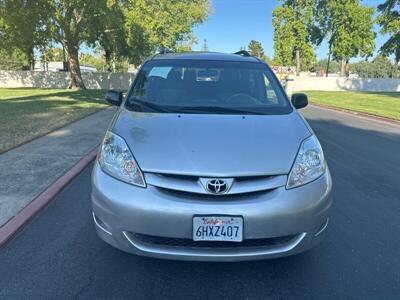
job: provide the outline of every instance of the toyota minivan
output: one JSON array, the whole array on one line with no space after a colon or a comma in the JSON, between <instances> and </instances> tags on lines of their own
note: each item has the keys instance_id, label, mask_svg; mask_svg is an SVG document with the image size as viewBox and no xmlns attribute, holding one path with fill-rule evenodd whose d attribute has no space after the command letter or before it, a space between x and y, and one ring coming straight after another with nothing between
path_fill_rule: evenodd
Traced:
<instances>
[{"instance_id":1,"label":"toyota minivan","mask_svg":"<svg viewBox=\"0 0 400 300\"><path fill-rule=\"evenodd\" d=\"M237 54L205 53L161 54L153 56L144 62L125 97L118 91L109 91L106 96L107 101L119 107L106 133L96 159L92 176L92 205L94 222L100 238L115 247L130 253L160 258L211 261L231 261L265 259L297 254L314 246L320 241L327 227L329 218L331 178L320 143L310 127L297 110L308 105L307 96L303 94L292 94L291 102L270 67L263 61L242 52Z\"/></svg>"}]
</instances>

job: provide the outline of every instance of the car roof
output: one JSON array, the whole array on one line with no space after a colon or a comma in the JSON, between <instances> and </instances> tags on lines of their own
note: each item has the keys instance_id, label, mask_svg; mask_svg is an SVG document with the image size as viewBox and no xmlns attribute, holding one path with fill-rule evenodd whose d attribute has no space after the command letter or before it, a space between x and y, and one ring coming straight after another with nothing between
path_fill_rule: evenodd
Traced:
<instances>
[{"instance_id":1,"label":"car roof","mask_svg":"<svg viewBox=\"0 0 400 300\"><path fill-rule=\"evenodd\" d=\"M149 60L162 60L166 59L189 60L203 60L224 61L231 61L254 62L261 62L258 58L251 56L246 56L238 54L230 54L214 52L184 52L182 53L169 53L157 54L151 57Z\"/></svg>"}]
</instances>

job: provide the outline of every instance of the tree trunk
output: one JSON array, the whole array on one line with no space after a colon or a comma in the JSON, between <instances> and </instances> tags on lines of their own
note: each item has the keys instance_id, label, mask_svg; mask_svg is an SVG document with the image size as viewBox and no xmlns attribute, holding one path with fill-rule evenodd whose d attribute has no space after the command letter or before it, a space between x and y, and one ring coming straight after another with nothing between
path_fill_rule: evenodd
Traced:
<instances>
[{"instance_id":1,"label":"tree trunk","mask_svg":"<svg viewBox=\"0 0 400 300\"><path fill-rule=\"evenodd\" d=\"M343 59L341 59L341 64L340 75L341 77L345 77L346 75L346 59L341 58Z\"/></svg>"},{"instance_id":2,"label":"tree trunk","mask_svg":"<svg viewBox=\"0 0 400 300\"><path fill-rule=\"evenodd\" d=\"M109 49L105 49L105 55L106 71L108 72L112 72L111 57L111 51Z\"/></svg>"},{"instance_id":3,"label":"tree trunk","mask_svg":"<svg viewBox=\"0 0 400 300\"><path fill-rule=\"evenodd\" d=\"M112 60L112 71L115 72L116 72L116 60L115 55L114 53Z\"/></svg>"},{"instance_id":4,"label":"tree trunk","mask_svg":"<svg viewBox=\"0 0 400 300\"><path fill-rule=\"evenodd\" d=\"M301 68L300 61L300 50L298 49L296 49L296 76L299 76L300 74L300 66Z\"/></svg>"},{"instance_id":5,"label":"tree trunk","mask_svg":"<svg viewBox=\"0 0 400 300\"><path fill-rule=\"evenodd\" d=\"M331 47L329 47L328 57L327 62L326 72L326 76L327 78L329 73L329 69L331 54Z\"/></svg>"},{"instance_id":6,"label":"tree trunk","mask_svg":"<svg viewBox=\"0 0 400 300\"><path fill-rule=\"evenodd\" d=\"M63 71L69 71L69 68L66 56L66 53L64 44L62 45L63 59Z\"/></svg>"},{"instance_id":7,"label":"tree trunk","mask_svg":"<svg viewBox=\"0 0 400 300\"><path fill-rule=\"evenodd\" d=\"M71 78L71 83L70 81L69 89L86 89L81 75L79 60L78 51L78 47L74 45L70 45L65 46L68 53L68 59Z\"/></svg>"},{"instance_id":8,"label":"tree trunk","mask_svg":"<svg viewBox=\"0 0 400 300\"><path fill-rule=\"evenodd\" d=\"M34 55L33 48L32 48L28 50L26 54L27 54L28 58L29 68L30 71L34 71L35 65L35 59Z\"/></svg>"}]
</instances>

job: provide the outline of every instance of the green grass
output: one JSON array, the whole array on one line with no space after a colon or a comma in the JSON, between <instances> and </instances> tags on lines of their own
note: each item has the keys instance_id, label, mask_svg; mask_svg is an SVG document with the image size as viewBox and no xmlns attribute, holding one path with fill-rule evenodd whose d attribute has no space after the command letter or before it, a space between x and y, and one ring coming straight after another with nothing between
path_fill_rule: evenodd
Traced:
<instances>
[{"instance_id":1,"label":"green grass","mask_svg":"<svg viewBox=\"0 0 400 300\"><path fill-rule=\"evenodd\" d=\"M25 89L0 89L0 153L8 150L18 145L37 137L41 136L81 118L107 107L107 105L104 99L105 92L100 90L86 90L82 91L51 89L23 88Z\"/></svg>"},{"instance_id":2,"label":"green grass","mask_svg":"<svg viewBox=\"0 0 400 300\"><path fill-rule=\"evenodd\" d=\"M397 120L400 120L400 92L384 92L380 93L376 92L339 92L317 91L305 91L309 98L310 103L354 111Z\"/></svg>"}]
</instances>

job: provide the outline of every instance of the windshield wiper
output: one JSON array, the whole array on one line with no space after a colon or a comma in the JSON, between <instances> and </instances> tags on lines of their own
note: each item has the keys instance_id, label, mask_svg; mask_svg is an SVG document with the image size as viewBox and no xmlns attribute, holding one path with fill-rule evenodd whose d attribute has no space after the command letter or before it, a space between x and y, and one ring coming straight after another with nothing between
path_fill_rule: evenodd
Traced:
<instances>
[{"instance_id":1,"label":"windshield wiper","mask_svg":"<svg viewBox=\"0 0 400 300\"><path fill-rule=\"evenodd\" d=\"M140 100L136 98L129 98L127 102L130 107L134 105L136 105L142 108L150 109L151 110L155 112L160 112L167 113L171 112L171 111L163 107L153 103L146 101Z\"/></svg>"},{"instance_id":2,"label":"windshield wiper","mask_svg":"<svg viewBox=\"0 0 400 300\"><path fill-rule=\"evenodd\" d=\"M196 113L211 114L215 113L222 114L252 114L263 115L264 113L258 111L239 109L226 107L216 106L176 106L167 108L147 101L140 100L136 98L130 98L127 102L128 106L136 105L142 108L149 109L154 112L171 113Z\"/></svg>"},{"instance_id":3,"label":"windshield wiper","mask_svg":"<svg viewBox=\"0 0 400 300\"><path fill-rule=\"evenodd\" d=\"M192 107L177 107L176 109L177 111L182 113L186 112L190 113L194 112L205 113L211 113L230 114L252 114L263 115L264 113L258 111L239 109L231 108L227 107L213 106L194 106Z\"/></svg>"}]
</instances>

